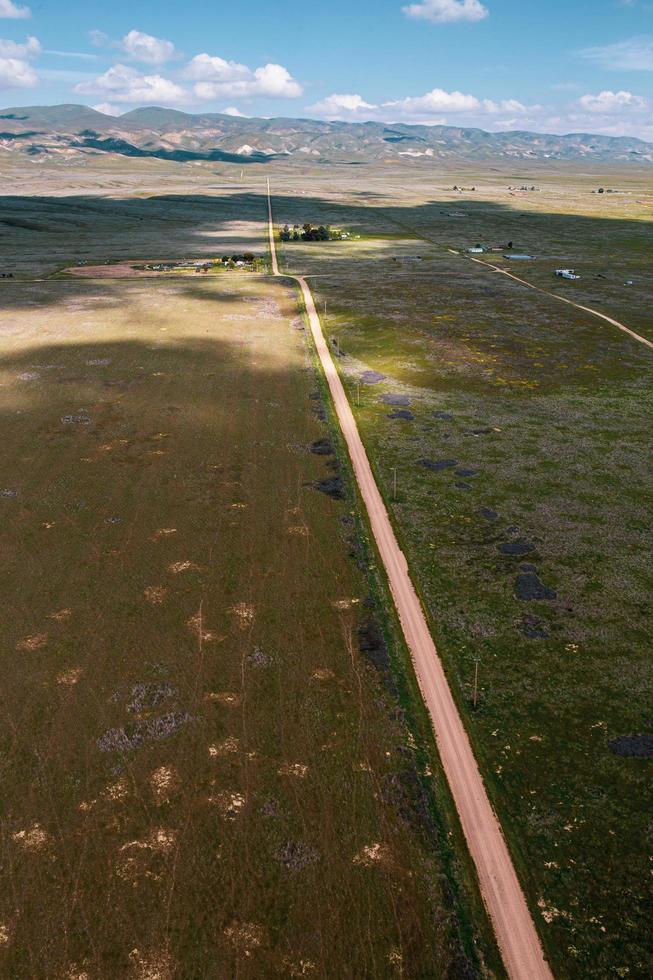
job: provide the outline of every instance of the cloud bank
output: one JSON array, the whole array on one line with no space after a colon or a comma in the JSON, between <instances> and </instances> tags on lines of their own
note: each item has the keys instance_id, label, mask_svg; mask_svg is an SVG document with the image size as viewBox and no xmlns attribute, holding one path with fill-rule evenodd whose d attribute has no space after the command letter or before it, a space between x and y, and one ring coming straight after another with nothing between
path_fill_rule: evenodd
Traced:
<instances>
[{"instance_id":1,"label":"cloud bank","mask_svg":"<svg viewBox=\"0 0 653 980\"><path fill-rule=\"evenodd\" d=\"M0 18L11 19L29 19L32 15L30 8L26 6L20 6L13 3L12 0L0 0Z\"/></svg>"},{"instance_id":2,"label":"cloud bank","mask_svg":"<svg viewBox=\"0 0 653 980\"><path fill-rule=\"evenodd\" d=\"M411 4L403 8L403 12L410 18L425 20L435 24L441 24L457 22L476 22L489 17L489 10L478 0L424 0L424 2Z\"/></svg>"},{"instance_id":3,"label":"cloud bank","mask_svg":"<svg viewBox=\"0 0 653 980\"><path fill-rule=\"evenodd\" d=\"M43 51L39 41L36 37L28 36L24 43L4 39L0 39L0 91L15 88L33 88L39 83L39 76L33 67L29 64L29 60L38 56Z\"/></svg>"},{"instance_id":4,"label":"cloud bank","mask_svg":"<svg viewBox=\"0 0 653 980\"><path fill-rule=\"evenodd\" d=\"M341 94L335 93L308 107L305 113L316 118L354 122L371 121L394 123L472 127L495 131L526 130L545 133L587 132L616 136L635 136L653 141L653 105L644 97L625 90L588 93L560 108L536 104L526 104L515 98L499 100L480 98L472 94L435 88L426 94L389 100L376 104L355 93Z\"/></svg>"}]
</instances>

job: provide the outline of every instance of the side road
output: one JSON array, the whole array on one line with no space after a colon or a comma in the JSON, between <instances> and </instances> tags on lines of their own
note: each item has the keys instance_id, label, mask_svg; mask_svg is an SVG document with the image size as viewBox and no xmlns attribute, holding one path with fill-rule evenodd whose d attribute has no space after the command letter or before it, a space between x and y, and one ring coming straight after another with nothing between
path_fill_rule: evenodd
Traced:
<instances>
[{"instance_id":1,"label":"side road","mask_svg":"<svg viewBox=\"0 0 653 980\"><path fill-rule=\"evenodd\" d=\"M507 270L485 261L471 257L470 260L505 276L525 286L584 312L599 318L627 334L632 338L653 350L653 342L638 334L622 323L595 309L579 304L572 300L537 286L530 282L515 275ZM452 253L461 254L451 249L447 249Z\"/></svg>"},{"instance_id":2,"label":"side road","mask_svg":"<svg viewBox=\"0 0 653 980\"><path fill-rule=\"evenodd\" d=\"M543 951L499 823L490 803L466 732L452 695L420 602L410 578L407 562L399 546L384 503L375 480L344 389L325 339L310 288L303 277L288 276L300 285L316 349L327 380L377 546L386 571L405 638L412 657L423 697L430 714L443 766L478 875L482 895L490 916L507 972L513 980L552 980L552 974L544 958ZM271 193L268 180L269 239L273 275L280 276L275 244Z\"/></svg>"}]
</instances>

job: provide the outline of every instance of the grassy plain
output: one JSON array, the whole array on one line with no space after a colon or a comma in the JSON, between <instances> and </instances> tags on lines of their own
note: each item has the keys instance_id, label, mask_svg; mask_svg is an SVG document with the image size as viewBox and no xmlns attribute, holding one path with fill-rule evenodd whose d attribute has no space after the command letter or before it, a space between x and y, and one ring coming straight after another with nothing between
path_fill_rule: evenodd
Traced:
<instances>
[{"instance_id":1,"label":"grassy plain","mask_svg":"<svg viewBox=\"0 0 653 980\"><path fill-rule=\"evenodd\" d=\"M0 358L2 465L1 585L6 610L2 644L0 973L10 978L149 978L476 976L481 968L455 870L445 865L449 844L391 682L384 648L369 625L375 617L344 479L344 500L335 500L306 484L335 478L335 457L309 451L315 440L329 440L316 375L292 290L262 279L221 276L220 281L4 283ZM362 654L358 631L367 628Z\"/></svg>"},{"instance_id":2,"label":"grassy plain","mask_svg":"<svg viewBox=\"0 0 653 980\"><path fill-rule=\"evenodd\" d=\"M432 621L435 634L509 839L557 977L647 977L653 965L648 922L650 911L650 759L615 756L609 742L622 736L651 735L650 574L647 540L650 524L651 351L603 324L442 249L504 239L546 257L518 266L517 275L610 313L651 337L650 303L653 284L646 248L651 231L635 180L628 196L591 195L587 178L571 177L513 204L498 201L500 191L477 187L478 202L444 195L439 202L415 202L419 181L391 191L379 182L374 200L349 215L353 230L376 228L375 237L345 250L287 246L283 256L293 269L309 265L319 305L326 303L328 329L368 449ZM563 262L584 272L582 282L557 285L552 270ZM339 208L329 192L310 220L323 220ZM477 709L472 704L477 660L480 683ZM367 370L384 376L378 383L365 384ZM448 217L453 206L469 213L467 219ZM587 277L587 269L607 275L605 281ZM411 236L397 242L397 223ZM381 228L393 233L384 244ZM530 588L532 599L517 598Z\"/></svg>"},{"instance_id":3,"label":"grassy plain","mask_svg":"<svg viewBox=\"0 0 653 980\"><path fill-rule=\"evenodd\" d=\"M433 625L440 650L509 841L556 977L649 978L653 965L650 942L650 760L616 756L609 747L613 738L652 733L646 466L650 431L650 351L600 322L447 252L478 242L510 241L538 257L516 274L609 314L652 337L653 272L648 258L651 207L646 174L552 170L437 173L422 165L299 169L278 163L273 172L275 214L279 223L332 223L361 235L361 241L288 245L282 253L284 269L309 273L319 306L327 302L327 331L344 354L339 360L362 433ZM261 222L266 218L261 169L251 165L241 181L240 170L101 160L77 169L47 166L21 178L14 197L0 199L0 217L72 214L78 231L49 219L49 227L37 230L9 224L0 240L0 272L13 265L21 276L50 275L82 257L98 261L211 255L218 248L260 250ZM284 594L263 608L257 629L274 620L274 635L268 641L276 657L286 615L299 635L308 629L314 641L301 645L313 668L337 656L352 691L358 660L347 651L353 627L335 617L327 635L309 611L328 607L322 580L354 574L355 583L330 590L341 595L364 596L362 579L337 561L333 510L342 517L349 511L315 493L301 498L315 522L324 507L322 538L312 525L309 541L319 545L295 571L284 558L289 539L280 539L268 561L282 567ZM135 592L165 583L146 547L153 498L175 516L153 523L178 526L190 500L152 478L148 500L136 510L132 478L119 478L122 493L130 493L127 524L136 528L130 562L143 562ZM323 886L322 915L338 913L339 876L351 874L354 831L363 822L348 809L351 759L333 775L334 795L322 771L315 792L347 823L352 844ZM210 398L200 399L183 383L171 403L187 404L193 425L184 424L176 442L189 455L189 473L212 455L195 432L209 428L216 446L214 413L219 411L211 381ZM226 453L243 456L244 434L253 431L245 410L232 411L251 375L266 386L283 373L265 369L269 352L235 384L219 381L231 407L221 445ZM206 614L220 615L247 599L242 556L257 506L230 519L242 521L242 535L219 554L229 564L230 593ZM250 497L228 503L266 500L266 487L317 478L318 460L304 455L288 458L286 475L269 479L260 454L250 458ZM283 426L304 426L305 435L283 435L283 442L305 445L318 431L291 399L268 396L285 406L259 425L276 440ZM275 751L268 780L309 728L303 700L310 676L288 672L301 709L288 741ZM190 636L185 625L203 597L225 588L220 569L187 593L170 636ZM183 289L171 283L101 286L112 317L128 296ZM387 711L354 728L383 764ZM403 967L405 976L432 976L425 964L435 947L452 951L456 942L417 938L418 958ZM197 511L195 546L168 560L192 560L204 569L204 527L220 508ZM187 376L204 373L210 350L186 342L175 353ZM384 909L364 956L386 947L388 906L378 894L363 900ZM42 335L60 301L27 298L23 315L40 318ZM204 284L184 283L183 292L194 290L191 314L175 317L195 336ZM28 595L33 568L8 581L17 610ZM130 360L129 379L164 355L138 348ZM20 363L4 393L18 400L17 370L28 374L37 357L17 352ZM305 605L285 605L285 597L302 593L318 562L325 561ZM270 717L247 722L248 738L275 738ZM133 383L124 396L146 412L154 393ZM46 631L24 613L11 643ZM561 264L576 267L583 277L577 284L553 279L553 270ZM245 901L235 857L228 868L229 893ZM88 345L102 320L99 303L79 336ZM34 452L34 438L8 458L33 455L44 469L52 454ZM141 331L161 305L141 307L131 322ZM142 607L134 602L131 649L143 633ZM123 662L124 684L141 681L138 662ZM537 575L544 599L517 599ZM76 295L91 287L58 282L42 287ZM107 617L116 637L125 633L123 613ZM295 503L290 493L275 502L275 519ZM157 945L157 915L140 949ZM541 190L514 197L507 186L537 185ZM65 567L76 567L83 544L73 544ZM308 842L322 853L314 837L294 830L289 839ZM360 383L365 370L385 376L377 385ZM88 563L81 564L76 589L91 580ZM28 674L21 681L21 705L32 695ZM599 186L623 189L623 195L593 195ZM479 662L479 698L472 706L475 665ZM314 384L310 373L293 375L298 386ZM429 862L409 833L405 846ZM237 671L238 645L224 664ZM51 717L51 687L40 709ZM261 523L256 547L268 554ZM152 418L148 433L170 429ZM384 975L381 960L360 959ZM224 922L215 944L225 954ZM307 813L304 801L292 812L298 821ZM85 387L77 407L93 404ZM194 789L182 797L191 814ZM411 907L425 912L417 890ZM238 691L236 676L220 689ZM66 469L61 486L76 486ZM257 921L249 908L238 921ZM114 487L108 468L102 490ZM214 352L215 316L208 327ZM32 552L43 562L41 539ZM381 710L370 692L369 711ZM212 902L208 880L203 907ZM254 281L233 288L255 291ZM85 440L93 429L73 430Z\"/></svg>"}]
</instances>

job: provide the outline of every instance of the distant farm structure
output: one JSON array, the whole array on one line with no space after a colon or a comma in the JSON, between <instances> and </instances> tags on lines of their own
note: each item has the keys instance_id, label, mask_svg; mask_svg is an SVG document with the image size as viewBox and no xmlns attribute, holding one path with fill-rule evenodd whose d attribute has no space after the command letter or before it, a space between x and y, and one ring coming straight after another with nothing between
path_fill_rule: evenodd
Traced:
<instances>
[{"instance_id":1,"label":"distant farm structure","mask_svg":"<svg viewBox=\"0 0 653 980\"><path fill-rule=\"evenodd\" d=\"M577 280L581 278L579 274L578 275L574 269L556 269L555 272L556 277L563 278L569 280Z\"/></svg>"},{"instance_id":2,"label":"distant farm structure","mask_svg":"<svg viewBox=\"0 0 653 980\"><path fill-rule=\"evenodd\" d=\"M281 242L296 242L339 241L355 239L359 239L360 235L354 235L347 231L327 225L313 225L310 221L301 225L297 224L291 225L285 224L279 232L279 238Z\"/></svg>"},{"instance_id":3,"label":"distant farm structure","mask_svg":"<svg viewBox=\"0 0 653 980\"><path fill-rule=\"evenodd\" d=\"M208 259L171 261L133 265L134 270L145 272L168 273L173 272L203 274L225 270L232 270L236 269L248 271L257 271L262 264L262 260L250 251L242 253L236 253Z\"/></svg>"},{"instance_id":4,"label":"distant farm structure","mask_svg":"<svg viewBox=\"0 0 653 980\"><path fill-rule=\"evenodd\" d=\"M473 246L469 246L464 250L469 254L498 253L503 253L507 249L513 249L513 242L511 241L504 245L492 244L494 245L485 246L478 243Z\"/></svg>"}]
</instances>

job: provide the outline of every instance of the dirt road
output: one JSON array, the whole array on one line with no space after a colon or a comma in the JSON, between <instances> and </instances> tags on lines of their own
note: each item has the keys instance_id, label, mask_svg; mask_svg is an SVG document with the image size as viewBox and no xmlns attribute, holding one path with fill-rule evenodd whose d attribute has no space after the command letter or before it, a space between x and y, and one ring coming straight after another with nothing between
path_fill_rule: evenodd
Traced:
<instances>
[{"instance_id":1,"label":"dirt road","mask_svg":"<svg viewBox=\"0 0 653 980\"><path fill-rule=\"evenodd\" d=\"M325 339L310 288L303 277L288 276L300 285L315 345L326 377L343 434L345 438L360 492L367 510L374 537L385 568L406 641L412 656L423 697L431 717L440 755L471 855L476 866L482 895L490 916L508 974L514 980L552 980L535 927L518 880L497 818L491 806L466 732L452 695L420 602L410 578L407 562L400 548L374 477L345 392ZM280 275L275 247L272 202L268 180L269 235L273 275Z\"/></svg>"},{"instance_id":2,"label":"dirt road","mask_svg":"<svg viewBox=\"0 0 653 980\"><path fill-rule=\"evenodd\" d=\"M593 308L587 307L567 298L537 286L527 280L523 279L508 271L491 263L478 259L470 257L470 261L483 266L495 272L500 273L525 286L577 309L597 317L616 327L637 341L653 349L653 342L641 336L622 323ZM454 250L449 249L452 253Z\"/></svg>"}]
</instances>

